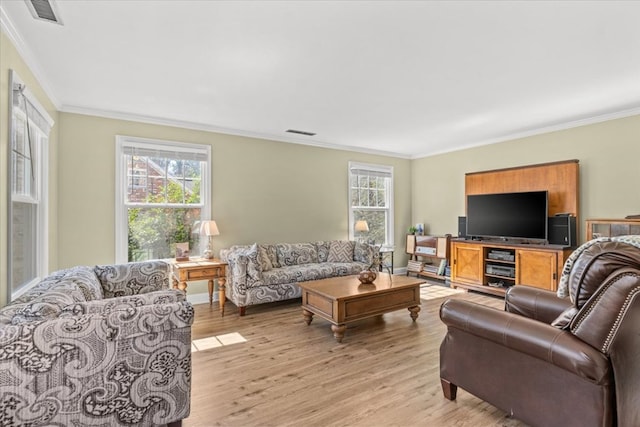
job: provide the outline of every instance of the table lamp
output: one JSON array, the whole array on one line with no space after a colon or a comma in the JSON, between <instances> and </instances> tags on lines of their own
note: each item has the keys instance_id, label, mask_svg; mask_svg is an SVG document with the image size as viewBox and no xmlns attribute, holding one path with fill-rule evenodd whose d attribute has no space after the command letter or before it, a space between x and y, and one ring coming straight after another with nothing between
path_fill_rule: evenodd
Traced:
<instances>
[{"instance_id":1,"label":"table lamp","mask_svg":"<svg viewBox=\"0 0 640 427\"><path fill-rule=\"evenodd\" d=\"M208 242L206 250L203 253L203 258L209 259L213 259L212 236L219 236L219 231L216 222L212 220L201 221L200 228L200 234L208 237Z\"/></svg>"},{"instance_id":2,"label":"table lamp","mask_svg":"<svg viewBox=\"0 0 640 427\"><path fill-rule=\"evenodd\" d=\"M368 224L366 220L357 220L355 224L354 228L356 232L359 232L359 237L361 242L362 240L362 236L364 232L368 232L369 230Z\"/></svg>"}]
</instances>

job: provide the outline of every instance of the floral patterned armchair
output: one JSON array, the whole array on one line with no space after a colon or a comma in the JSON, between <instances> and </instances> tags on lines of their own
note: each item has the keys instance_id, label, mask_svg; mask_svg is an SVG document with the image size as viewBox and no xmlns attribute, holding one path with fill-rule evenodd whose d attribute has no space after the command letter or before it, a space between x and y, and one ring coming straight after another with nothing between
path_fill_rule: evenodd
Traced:
<instances>
[{"instance_id":1,"label":"floral patterned armchair","mask_svg":"<svg viewBox=\"0 0 640 427\"><path fill-rule=\"evenodd\" d=\"M183 292L169 288L169 265L161 261L90 267L76 267L51 274L27 293L0 310L0 425L179 425L190 413L191 356L191 325L193 321L193 308L186 300Z\"/></svg>"}]
</instances>

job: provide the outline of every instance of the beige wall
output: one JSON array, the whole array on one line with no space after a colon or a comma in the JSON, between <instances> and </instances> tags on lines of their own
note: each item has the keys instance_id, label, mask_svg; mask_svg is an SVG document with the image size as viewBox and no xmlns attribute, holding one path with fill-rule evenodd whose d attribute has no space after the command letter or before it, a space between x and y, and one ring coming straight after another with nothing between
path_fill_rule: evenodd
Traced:
<instances>
[{"instance_id":1,"label":"beige wall","mask_svg":"<svg viewBox=\"0 0 640 427\"><path fill-rule=\"evenodd\" d=\"M221 234L214 239L214 251L231 245L258 242L300 242L327 239L348 239L348 161L360 161L394 166L395 180L395 234L399 249L396 255L398 266L407 262L402 250L405 230L410 225L411 161L402 159L213 133L67 113L60 113L61 139L59 155L59 268L114 262L114 230L115 136L122 135L186 142L210 145L212 150L212 218L216 220ZM205 292L205 287L199 285L191 292Z\"/></svg>"},{"instance_id":2,"label":"beige wall","mask_svg":"<svg viewBox=\"0 0 640 427\"><path fill-rule=\"evenodd\" d=\"M58 262L57 257L58 248L57 235L57 176L58 112L5 33L0 31L0 255L0 307L5 306L8 290L7 276L8 260L8 244L7 240L8 220L7 216L8 210L8 183L9 125L9 70L13 69L31 92L46 110L56 123L51 131L49 142L49 205L49 268L54 269Z\"/></svg>"},{"instance_id":3,"label":"beige wall","mask_svg":"<svg viewBox=\"0 0 640 427\"><path fill-rule=\"evenodd\" d=\"M580 212L581 218L579 242L584 241L584 220L591 218L622 218L630 214L640 214L640 115L629 117L480 147L414 160L412 166L412 217L415 222L423 222L428 225L429 232L436 234L457 233L457 217L465 215L464 184L465 173L572 159L578 159L580 166Z\"/></svg>"}]
</instances>

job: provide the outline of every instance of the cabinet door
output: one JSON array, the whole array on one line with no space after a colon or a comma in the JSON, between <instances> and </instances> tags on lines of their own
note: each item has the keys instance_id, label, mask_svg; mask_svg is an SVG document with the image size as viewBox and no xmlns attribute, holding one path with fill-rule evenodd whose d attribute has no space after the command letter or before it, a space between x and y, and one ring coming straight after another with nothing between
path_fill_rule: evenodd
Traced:
<instances>
[{"instance_id":1,"label":"cabinet door","mask_svg":"<svg viewBox=\"0 0 640 427\"><path fill-rule=\"evenodd\" d=\"M454 243L452 246L452 281L474 284L482 284L483 272L482 245L469 245L461 243Z\"/></svg>"},{"instance_id":2,"label":"cabinet door","mask_svg":"<svg viewBox=\"0 0 640 427\"><path fill-rule=\"evenodd\" d=\"M516 270L516 284L527 285L532 286L551 291L556 291L558 278L557 275L557 253L552 251L518 250L516 252L517 259Z\"/></svg>"}]
</instances>

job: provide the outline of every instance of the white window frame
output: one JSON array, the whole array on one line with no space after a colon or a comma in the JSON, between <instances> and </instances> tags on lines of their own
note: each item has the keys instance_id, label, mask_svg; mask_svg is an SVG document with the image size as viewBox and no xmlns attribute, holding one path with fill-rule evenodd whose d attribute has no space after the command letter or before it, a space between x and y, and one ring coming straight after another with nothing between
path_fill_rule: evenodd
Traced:
<instances>
[{"instance_id":1,"label":"white window frame","mask_svg":"<svg viewBox=\"0 0 640 427\"><path fill-rule=\"evenodd\" d=\"M349 211L348 215L349 235L349 240L355 240L355 221L354 208L351 204L351 179L352 171L359 170L364 170L385 175L389 175L389 185L387 191L387 225L386 223L387 234L385 243L377 242L387 246L394 246L394 170L393 166L355 162L351 161L348 165L348 205ZM371 208L377 210L381 208Z\"/></svg>"},{"instance_id":2,"label":"white window frame","mask_svg":"<svg viewBox=\"0 0 640 427\"><path fill-rule=\"evenodd\" d=\"M35 259L35 267L36 277L18 287L14 286L12 277L13 265L12 255L8 255L7 282L8 301L11 301L21 296L41 280L48 273L49 251L49 233L48 210L49 189L48 185L49 167L49 137L51 129L55 123L44 108L14 70L10 70L9 83L9 109L11 113L9 119L9 154L7 159L8 179L8 194L7 245L9 254L13 254L12 246L13 232L13 216L12 212L13 202L25 202L37 205L37 214L35 235L36 239L32 253ZM15 132L14 115L33 116L36 112L43 121L40 125L31 121L31 126L35 127L41 134L32 149L34 181L33 197L27 197L13 194L14 171L12 163L13 155L11 151L14 144ZM14 90L18 90L28 104L28 108L36 111L24 111L18 108L14 108Z\"/></svg>"},{"instance_id":3,"label":"white window frame","mask_svg":"<svg viewBox=\"0 0 640 427\"><path fill-rule=\"evenodd\" d=\"M211 204L211 190L210 186L211 162L211 147L207 145L127 136L116 135L116 160L115 223L115 257L116 263L128 263L128 220L127 209L128 205L125 200L127 192L127 166L124 161L125 157L124 152L125 147L141 147L167 151L198 152L206 152L207 160L201 171L201 200L199 204L193 204L192 207L201 209L201 220L210 220ZM157 207L175 207L171 204L152 204Z\"/></svg>"}]
</instances>

